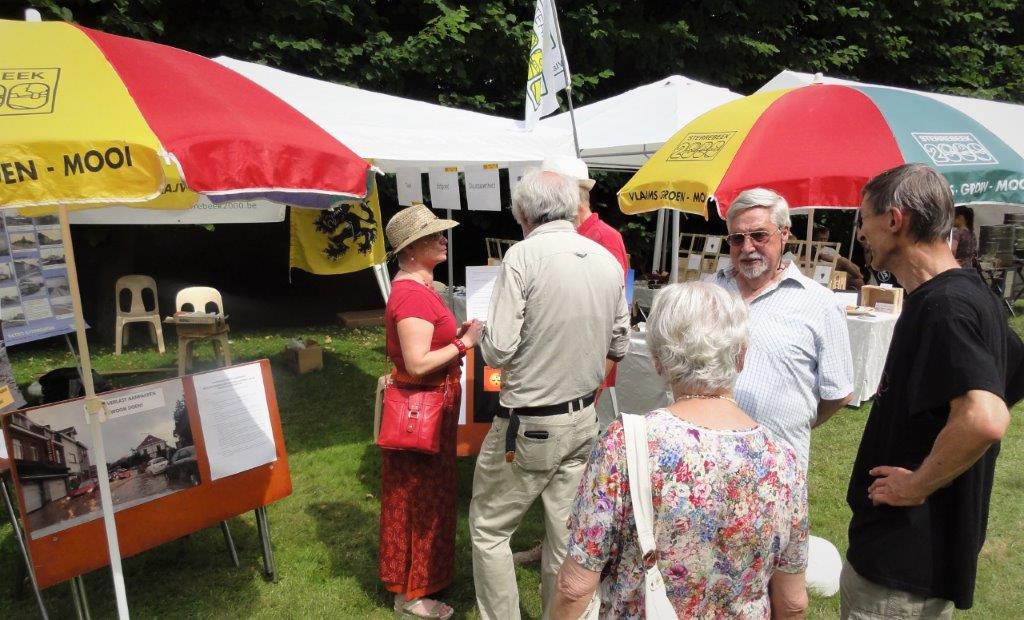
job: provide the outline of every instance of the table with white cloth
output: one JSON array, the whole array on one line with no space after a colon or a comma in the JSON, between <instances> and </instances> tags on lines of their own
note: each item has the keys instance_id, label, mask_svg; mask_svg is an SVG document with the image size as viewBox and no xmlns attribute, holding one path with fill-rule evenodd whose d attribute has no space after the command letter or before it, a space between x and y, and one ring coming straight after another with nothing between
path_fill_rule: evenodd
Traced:
<instances>
[{"instance_id":1,"label":"table with white cloth","mask_svg":"<svg viewBox=\"0 0 1024 620\"><path fill-rule=\"evenodd\" d=\"M898 315L877 312L874 316L847 316L847 326L850 340L854 371L853 397L850 405L856 407L873 396L879 383ZM616 392L619 410L631 413L646 412L669 404L671 400L662 380L657 374L647 347L644 332L633 331L631 335L628 353L618 365ZM603 397L596 407L604 427L614 416L611 398ZM459 324L466 319L466 296L456 294L454 298L454 313ZM653 299L654 290L643 289L650 292Z\"/></svg>"},{"instance_id":2,"label":"table with white cloth","mask_svg":"<svg viewBox=\"0 0 1024 620\"><path fill-rule=\"evenodd\" d=\"M855 407L872 398L879 383L898 315L879 313L875 316L853 316L847 317L854 371L853 397L850 405ZM656 372L642 332L632 332L628 354L619 364L616 390L619 410L631 413L644 412L664 406L671 401L662 381ZM613 418L611 399L602 397L597 408L603 424Z\"/></svg>"},{"instance_id":3,"label":"table with white cloth","mask_svg":"<svg viewBox=\"0 0 1024 620\"><path fill-rule=\"evenodd\" d=\"M847 324L850 340L854 372L854 382L853 397L849 405L856 407L874 396L880 380L898 316L894 314L878 313L874 316L847 316Z\"/></svg>"}]
</instances>

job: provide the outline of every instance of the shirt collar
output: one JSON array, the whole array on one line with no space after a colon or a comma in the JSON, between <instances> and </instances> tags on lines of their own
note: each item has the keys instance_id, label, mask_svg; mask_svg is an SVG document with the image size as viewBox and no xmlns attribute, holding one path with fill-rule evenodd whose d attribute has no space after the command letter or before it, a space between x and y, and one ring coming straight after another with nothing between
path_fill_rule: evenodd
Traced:
<instances>
[{"instance_id":1,"label":"shirt collar","mask_svg":"<svg viewBox=\"0 0 1024 620\"><path fill-rule=\"evenodd\" d=\"M577 230L579 233L583 234L591 228L597 225L601 221L597 213L592 213L585 221L581 223Z\"/></svg>"},{"instance_id":2,"label":"shirt collar","mask_svg":"<svg viewBox=\"0 0 1024 620\"><path fill-rule=\"evenodd\" d=\"M576 232L572 222L567 220L557 220L542 224L533 229L525 238L528 239L536 235L557 232Z\"/></svg>"},{"instance_id":3,"label":"shirt collar","mask_svg":"<svg viewBox=\"0 0 1024 620\"><path fill-rule=\"evenodd\" d=\"M783 285L784 283L791 282L800 287L806 288L808 283L820 286L815 282L802 274L794 261L789 261L782 278L764 290L754 298L751 302L764 296L772 292ZM730 287L738 291L739 289L736 279L736 268L733 266L718 270L719 278L728 283Z\"/></svg>"}]
</instances>

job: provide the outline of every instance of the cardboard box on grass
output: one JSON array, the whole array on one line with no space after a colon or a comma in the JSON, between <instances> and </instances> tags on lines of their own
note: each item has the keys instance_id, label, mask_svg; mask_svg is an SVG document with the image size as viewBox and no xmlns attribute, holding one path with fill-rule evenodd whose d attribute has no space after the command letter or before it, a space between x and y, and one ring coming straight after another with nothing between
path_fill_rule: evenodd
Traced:
<instances>
[{"instance_id":1,"label":"cardboard box on grass","mask_svg":"<svg viewBox=\"0 0 1024 620\"><path fill-rule=\"evenodd\" d=\"M299 349L285 348L285 360L290 369L297 374L304 374L315 370L319 370L323 368L323 351L320 345L314 340L305 340L305 348Z\"/></svg>"}]
</instances>

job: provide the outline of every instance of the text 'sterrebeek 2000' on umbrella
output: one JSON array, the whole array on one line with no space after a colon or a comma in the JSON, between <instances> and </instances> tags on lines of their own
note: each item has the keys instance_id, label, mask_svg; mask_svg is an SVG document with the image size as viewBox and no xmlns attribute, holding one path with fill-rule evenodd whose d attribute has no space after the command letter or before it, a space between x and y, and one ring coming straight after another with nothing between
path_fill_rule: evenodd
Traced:
<instances>
[{"instance_id":1,"label":"text 'sterrebeek 2000' on umbrella","mask_svg":"<svg viewBox=\"0 0 1024 620\"><path fill-rule=\"evenodd\" d=\"M707 199L714 197L723 218L732 200L743 190L759 186L769 187L783 194L792 207L858 207L861 189L868 179L887 169L910 162L931 165L948 178L956 203L1024 203L1024 158L969 115L930 98L904 90L880 87L814 84L806 86L758 93L717 107L683 127L647 162L619 192L620 209L630 214L668 207L707 216Z\"/></svg>"},{"instance_id":2,"label":"text 'sterrebeek 2000' on umbrella","mask_svg":"<svg viewBox=\"0 0 1024 620\"><path fill-rule=\"evenodd\" d=\"M157 44L111 35L64 22L27 22L0 20L0 207L36 207L61 204L73 207L136 204L150 208L191 208L199 192L215 201L259 197L299 206L322 207L344 198L359 199L365 197L368 165L320 127L269 92L240 75L198 55Z\"/></svg>"}]
</instances>

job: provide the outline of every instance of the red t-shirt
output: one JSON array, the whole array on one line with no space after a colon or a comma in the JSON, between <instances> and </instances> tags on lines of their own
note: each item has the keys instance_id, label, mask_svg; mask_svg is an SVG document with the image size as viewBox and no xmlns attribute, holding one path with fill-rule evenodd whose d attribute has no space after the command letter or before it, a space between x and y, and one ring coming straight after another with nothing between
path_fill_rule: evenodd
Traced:
<instances>
[{"instance_id":1,"label":"red t-shirt","mask_svg":"<svg viewBox=\"0 0 1024 620\"><path fill-rule=\"evenodd\" d=\"M433 323L434 329L430 347L431 352L449 345L456 336L457 332L455 317L439 295L427 286L414 280L403 279L392 281L392 290L385 309L386 348L387 354L400 375L407 375L397 332L397 323L406 318L415 317Z\"/></svg>"},{"instance_id":2,"label":"red t-shirt","mask_svg":"<svg viewBox=\"0 0 1024 620\"><path fill-rule=\"evenodd\" d=\"M577 229L578 233L596 242L610 252L623 268L624 278L629 268L626 250L621 234L609 225L600 220L597 213L592 213ZM617 375L616 367L613 367L600 387L605 388L615 386Z\"/></svg>"},{"instance_id":3,"label":"red t-shirt","mask_svg":"<svg viewBox=\"0 0 1024 620\"><path fill-rule=\"evenodd\" d=\"M578 233L596 242L606 249L613 255L623 268L624 276L629 268L627 254L621 234L609 225L600 220L597 213L593 213L578 227Z\"/></svg>"}]
</instances>

